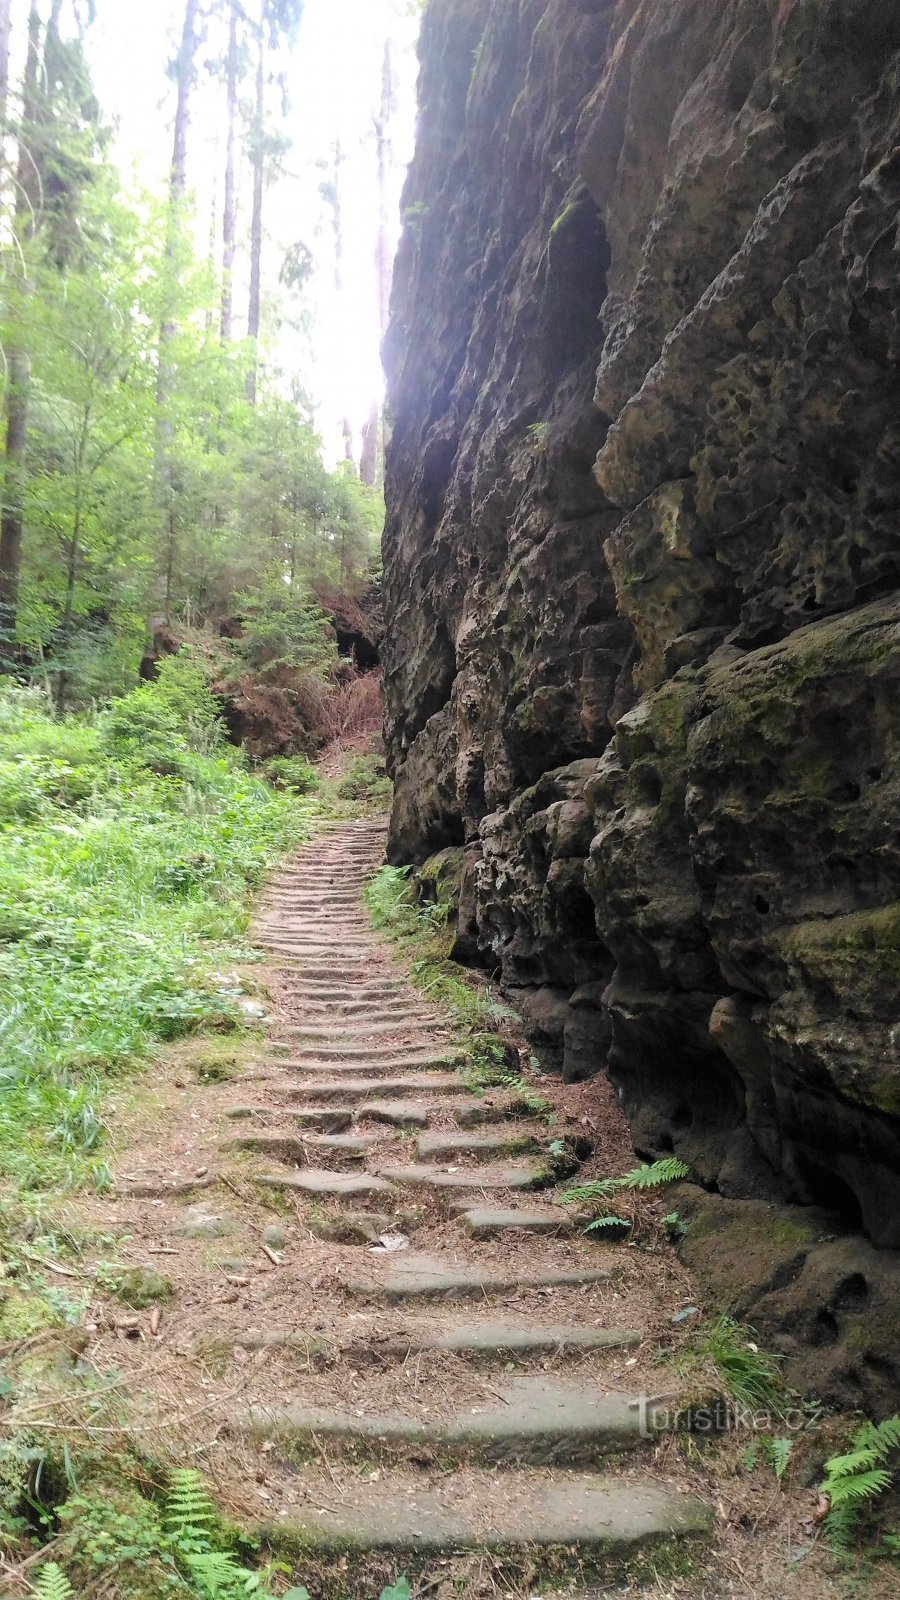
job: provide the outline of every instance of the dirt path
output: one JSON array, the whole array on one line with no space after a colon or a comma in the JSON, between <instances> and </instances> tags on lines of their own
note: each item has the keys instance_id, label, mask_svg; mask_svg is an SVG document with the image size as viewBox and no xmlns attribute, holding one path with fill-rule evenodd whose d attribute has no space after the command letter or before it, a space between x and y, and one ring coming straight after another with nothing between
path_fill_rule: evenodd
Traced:
<instances>
[{"instance_id":1,"label":"dirt path","mask_svg":"<svg viewBox=\"0 0 900 1600\"><path fill-rule=\"evenodd\" d=\"M98 1293L87 1315L94 1371L127 1374L139 1439L202 1466L242 1521L252 1523L317 1600L371 1597L403 1571L421 1596L531 1595L537 1587L589 1583L612 1570L629 1574L627 1592L690 1596L777 1595L797 1537L797 1516L770 1478L755 1492L698 1462L692 1468L667 1426L678 1379L660 1363L659 1340L689 1289L670 1252L631 1250L585 1238L547 1175L551 1128L507 1091L472 1092L446 1015L428 1005L399 967L390 943L374 933L359 898L365 879L383 858L384 825L366 820L334 827L272 878L258 915L256 938L268 953L273 1004L266 1041L248 1060L206 1043L179 1052L128 1110L127 1153L112 1196L90 1206L138 1273L163 1272L162 1321L154 1337L149 1309L124 1314L120 1301ZM811 1589L798 1569L791 1595L837 1595L818 1565ZM718 1523L716 1567L705 1567L707 1543Z\"/></svg>"}]
</instances>

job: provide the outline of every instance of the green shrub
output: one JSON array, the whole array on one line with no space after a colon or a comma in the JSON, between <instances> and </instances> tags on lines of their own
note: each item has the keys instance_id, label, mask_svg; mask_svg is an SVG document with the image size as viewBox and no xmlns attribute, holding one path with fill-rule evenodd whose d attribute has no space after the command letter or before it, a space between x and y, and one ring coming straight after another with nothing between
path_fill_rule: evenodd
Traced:
<instances>
[{"instance_id":1,"label":"green shrub","mask_svg":"<svg viewBox=\"0 0 900 1600\"><path fill-rule=\"evenodd\" d=\"M96 1105L102 1078L157 1041L173 1039L208 1025L238 1026L234 989L216 974L239 957L249 915L249 891L260 883L268 866L307 833L317 802L276 791L242 767L229 750L215 756L192 753L182 741L178 776L152 771L141 739L175 739L176 715L150 685L114 703L95 728L73 718L57 723L40 696L0 694L0 790L8 807L0 817L0 1166L25 1186L66 1183L78 1176L105 1180L105 1168L97 1164L102 1131ZM77 786L54 766L49 752L66 749L79 758ZM11 753L21 746L26 758L14 763Z\"/></svg>"},{"instance_id":2,"label":"green shrub","mask_svg":"<svg viewBox=\"0 0 900 1600\"><path fill-rule=\"evenodd\" d=\"M383 761L374 756L357 757L351 762L345 775L338 786L337 793L340 798L372 804L389 803L392 792L392 785L386 773Z\"/></svg>"},{"instance_id":3,"label":"green shrub","mask_svg":"<svg viewBox=\"0 0 900 1600\"><path fill-rule=\"evenodd\" d=\"M317 791L319 784L319 776L315 768L305 755L301 755L273 757L264 763L263 770L265 777L277 788L303 795Z\"/></svg>"}]
</instances>

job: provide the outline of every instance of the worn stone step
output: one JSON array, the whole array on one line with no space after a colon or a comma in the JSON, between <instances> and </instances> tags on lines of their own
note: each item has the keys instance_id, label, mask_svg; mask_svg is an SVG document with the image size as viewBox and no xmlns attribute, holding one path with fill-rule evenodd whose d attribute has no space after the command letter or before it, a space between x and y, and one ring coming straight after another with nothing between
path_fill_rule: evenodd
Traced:
<instances>
[{"instance_id":1,"label":"worn stone step","mask_svg":"<svg viewBox=\"0 0 900 1600\"><path fill-rule=\"evenodd\" d=\"M425 1047L419 1042L367 1045L356 1043L320 1043L306 1047L301 1041L308 1031L300 1024L283 1026L280 1030L281 1038L269 1041L271 1047L281 1054L289 1053L296 1059L351 1061L368 1059L385 1062L401 1057L411 1064L419 1058L419 1065L465 1061L465 1051L452 1044Z\"/></svg>"},{"instance_id":2,"label":"worn stone step","mask_svg":"<svg viewBox=\"0 0 900 1600\"><path fill-rule=\"evenodd\" d=\"M354 1113L351 1107L304 1107L248 1105L229 1108L224 1114L230 1120L254 1119L261 1122L269 1120L290 1120L298 1125L317 1129L324 1133L335 1134L346 1131L351 1125Z\"/></svg>"},{"instance_id":3,"label":"worn stone step","mask_svg":"<svg viewBox=\"0 0 900 1600\"><path fill-rule=\"evenodd\" d=\"M414 1446L451 1458L550 1465L581 1464L638 1447L670 1426L678 1406L650 1402L630 1395L543 1376L525 1375L505 1379L492 1390L498 1401L424 1419L395 1412L383 1414L300 1404L252 1407L237 1424L254 1439L276 1440L293 1447L307 1448L318 1439L351 1446L369 1442L389 1448Z\"/></svg>"},{"instance_id":4,"label":"worn stone step","mask_svg":"<svg viewBox=\"0 0 900 1600\"><path fill-rule=\"evenodd\" d=\"M534 1111L527 1101L513 1093L489 1091L483 1095L476 1097L454 1109L454 1114L457 1121L463 1127L476 1126L502 1117L521 1116L534 1116Z\"/></svg>"},{"instance_id":5,"label":"worn stone step","mask_svg":"<svg viewBox=\"0 0 900 1600\"><path fill-rule=\"evenodd\" d=\"M431 1074L415 1072L384 1078L347 1072L336 1076L299 1080L285 1088L273 1087L273 1092L290 1098L327 1100L332 1099L344 1100L346 1104L389 1096L402 1097L424 1092L445 1095L469 1092L466 1085L455 1073Z\"/></svg>"},{"instance_id":6,"label":"worn stone step","mask_svg":"<svg viewBox=\"0 0 900 1600\"><path fill-rule=\"evenodd\" d=\"M416 1101L407 1101L371 1100L361 1105L356 1113L356 1119L360 1121L366 1120L384 1123L395 1127L410 1126L426 1127L429 1119L429 1108L426 1104Z\"/></svg>"},{"instance_id":7,"label":"worn stone step","mask_svg":"<svg viewBox=\"0 0 900 1600\"><path fill-rule=\"evenodd\" d=\"M346 1566L348 1548L364 1563L366 1550L414 1560L473 1550L493 1553L522 1567L524 1595L534 1592L534 1550L552 1550L554 1571L560 1573L569 1561L577 1574L586 1558L610 1574L641 1550L681 1540L698 1542L712 1536L713 1513L699 1500L642 1478L615 1479L591 1474L564 1474L518 1470L502 1475L473 1468L458 1470L431 1484L418 1475L386 1470L376 1481L349 1474L326 1494L321 1488L321 1469L293 1478L300 1504L259 1533L263 1545L289 1554L302 1549L319 1566L333 1559L341 1572Z\"/></svg>"},{"instance_id":8,"label":"worn stone step","mask_svg":"<svg viewBox=\"0 0 900 1600\"><path fill-rule=\"evenodd\" d=\"M422 1072L430 1068L439 1069L445 1065L442 1061L435 1061L430 1057L425 1061L397 1059L385 1061L373 1061L367 1058L350 1061L326 1059L297 1059L293 1057L285 1057L271 1063L282 1069L316 1077L330 1078L346 1075L348 1082L360 1077L374 1079L391 1078L409 1072Z\"/></svg>"},{"instance_id":9,"label":"worn stone step","mask_svg":"<svg viewBox=\"0 0 900 1600\"><path fill-rule=\"evenodd\" d=\"M292 996L293 1003L312 1027L324 1027L328 1022L332 1036L337 1031L343 1031L345 1024L352 1025L367 1023L373 1024L383 1034L428 1033L440 1030L450 1032L448 1020L415 1010L368 1005L349 1006ZM373 1037L373 1029L366 1029L366 1035Z\"/></svg>"},{"instance_id":10,"label":"worn stone step","mask_svg":"<svg viewBox=\"0 0 900 1600\"><path fill-rule=\"evenodd\" d=\"M266 1187L299 1192L315 1197L340 1200L378 1194L386 1194L394 1192L391 1184L377 1176L369 1174L346 1174L325 1169L305 1168L294 1174L270 1174L254 1175L254 1181Z\"/></svg>"},{"instance_id":11,"label":"worn stone step","mask_svg":"<svg viewBox=\"0 0 900 1600\"><path fill-rule=\"evenodd\" d=\"M362 1046L368 1040L375 1041L405 1033L441 1030L448 1034L450 1030L446 1020L437 1020L429 1025L417 1020L414 1027L402 1025L401 1014L397 1013L380 1021L361 1013L357 1018L336 1019L329 1025L321 1025L317 1022L304 1023L291 1026L291 1037L302 1041L319 1042L338 1045L342 1040Z\"/></svg>"},{"instance_id":12,"label":"worn stone step","mask_svg":"<svg viewBox=\"0 0 900 1600\"><path fill-rule=\"evenodd\" d=\"M562 1209L549 1207L524 1209L482 1207L467 1207L458 1212L459 1221L473 1238L484 1238L523 1233L542 1234L559 1234L571 1232L584 1224Z\"/></svg>"},{"instance_id":13,"label":"worn stone step","mask_svg":"<svg viewBox=\"0 0 900 1600\"><path fill-rule=\"evenodd\" d=\"M547 1182L547 1168L542 1162L512 1162L496 1166L483 1166L468 1170L446 1171L422 1164L387 1166L380 1169L380 1174L394 1184L404 1186L420 1186L437 1190L473 1189L478 1190L502 1190L531 1189Z\"/></svg>"},{"instance_id":14,"label":"worn stone step","mask_svg":"<svg viewBox=\"0 0 900 1600\"><path fill-rule=\"evenodd\" d=\"M543 1325L513 1319L483 1322L469 1320L453 1324L408 1323L392 1342L399 1355L428 1350L443 1350L465 1356L501 1359L506 1356L553 1353L559 1355L635 1347L642 1342L638 1330L557 1324Z\"/></svg>"},{"instance_id":15,"label":"worn stone step","mask_svg":"<svg viewBox=\"0 0 900 1600\"><path fill-rule=\"evenodd\" d=\"M500 1127L485 1133L428 1133L419 1137L416 1142L417 1153L423 1161L432 1160L451 1160L459 1156L472 1156L480 1159L499 1154L528 1151L535 1152L541 1149L542 1140L531 1131L518 1131L514 1125L506 1128Z\"/></svg>"},{"instance_id":16,"label":"worn stone step","mask_svg":"<svg viewBox=\"0 0 900 1600\"><path fill-rule=\"evenodd\" d=\"M546 1270L538 1269L530 1270L511 1267L506 1270L485 1268L478 1265L449 1265L438 1257L408 1256L378 1279L351 1279L346 1286L349 1292L368 1299L397 1303L420 1299L485 1297L522 1290L588 1286L608 1281L610 1273L602 1269Z\"/></svg>"},{"instance_id":17,"label":"worn stone step","mask_svg":"<svg viewBox=\"0 0 900 1600\"><path fill-rule=\"evenodd\" d=\"M350 1000L361 1003L374 995L388 994L392 997L400 992L410 995L415 994L403 979L387 975L346 984L328 980L308 980L292 975L288 985L292 991L308 992L324 997Z\"/></svg>"},{"instance_id":18,"label":"worn stone step","mask_svg":"<svg viewBox=\"0 0 900 1600\"><path fill-rule=\"evenodd\" d=\"M264 1155L270 1158L301 1166L306 1162L307 1158L303 1143L299 1137L282 1134L270 1134L261 1133L233 1137L220 1142L219 1148L223 1152L249 1152Z\"/></svg>"},{"instance_id":19,"label":"worn stone step","mask_svg":"<svg viewBox=\"0 0 900 1600\"><path fill-rule=\"evenodd\" d=\"M303 1143L306 1149L316 1152L328 1153L348 1159L363 1159L382 1142L377 1135L367 1135L355 1133L339 1133L337 1134L312 1134L304 1136Z\"/></svg>"}]
</instances>

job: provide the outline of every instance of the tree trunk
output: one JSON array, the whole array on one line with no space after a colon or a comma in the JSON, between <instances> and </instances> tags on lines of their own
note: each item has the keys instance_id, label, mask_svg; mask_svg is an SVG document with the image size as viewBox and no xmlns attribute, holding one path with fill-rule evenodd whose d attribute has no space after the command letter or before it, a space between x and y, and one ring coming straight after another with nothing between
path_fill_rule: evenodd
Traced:
<instances>
[{"instance_id":1,"label":"tree trunk","mask_svg":"<svg viewBox=\"0 0 900 1600\"><path fill-rule=\"evenodd\" d=\"M385 40L382 68L382 86L380 111L376 126L377 191L379 205L376 262L379 337L383 341L388 327L393 266L390 245L389 212L390 208L389 177L391 166L391 130L394 113L394 83L391 38ZM377 401L373 401L364 431L360 461L360 478L373 488L383 474L380 445L380 409Z\"/></svg>"},{"instance_id":2,"label":"tree trunk","mask_svg":"<svg viewBox=\"0 0 900 1600\"><path fill-rule=\"evenodd\" d=\"M238 40L236 7L232 5L230 14L227 65L227 123L222 238L223 242L222 279L221 338L223 345L231 342L233 330L233 272L236 249L236 212L235 149L238 81Z\"/></svg>"},{"instance_id":3,"label":"tree trunk","mask_svg":"<svg viewBox=\"0 0 900 1600\"><path fill-rule=\"evenodd\" d=\"M156 469L161 518L165 547L165 613L167 623L171 623L171 611L176 531L172 452L173 429L168 413L174 378L170 348L177 332L174 297L177 274L178 245L187 180L187 139L190 117L190 97L193 84L195 56L198 47L197 24L199 0L186 0L181 41L175 64L177 96L169 186L165 264L168 304L160 326L158 360Z\"/></svg>"},{"instance_id":4,"label":"tree trunk","mask_svg":"<svg viewBox=\"0 0 900 1600\"><path fill-rule=\"evenodd\" d=\"M0 0L0 124L5 130L8 108L10 36L11 32L11 0Z\"/></svg>"},{"instance_id":5,"label":"tree trunk","mask_svg":"<svg viewBox=\"0 0 900 1600\"><path fill-rule=\"evenodd\" d=\"M3 505L0 517L0 638L11 645L15 635L22 553L24 484L28 427L30 372L27 348L22 337L22 319L20 313L18 329L8 338L5 414L5 456L3 480ZM23 86L22 119L17 173L15 229L23 253L35 230L39 195L38 173L33 153L28 147L30 131L37 121L40 42L40 16L35 0L31 2L28 25L28 42ZM27 268L24 255L15 256L21 299L27 294ZM58 6L48 28L48 36L58 10Z\"/></svg>"},{"instance_id":6,"label":"tree trunk","mask_svg":"<svg viewBox=\"0 0 900 1600\"><path fill-rule=\"evenodd\" d=\"M263 0L260 17L256 85L255 120L253 158L253 190L251 234L250 284L248 312L248 337L252 345L251 366L248 374L247 393L250 404L255 406L257 391L258 361L258 342L260 326L261 296L261 270L263 219L265 81L265 26L266 4Z\"/></svg>"}]
</instances>

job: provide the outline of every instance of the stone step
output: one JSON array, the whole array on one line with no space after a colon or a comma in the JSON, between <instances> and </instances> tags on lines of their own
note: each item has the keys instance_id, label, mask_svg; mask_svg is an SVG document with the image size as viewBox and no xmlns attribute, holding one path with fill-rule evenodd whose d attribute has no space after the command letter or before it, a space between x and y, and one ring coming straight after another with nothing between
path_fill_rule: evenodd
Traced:
<instances>
[{"instance_id":1,"label":"stone step","mask_svg":"<svg viewBox=\"0 0 900 1600\"><path fill-rule=\"evenodd\" d=\"M525 1100L513 1093L490 1091L466 1103L461 1103L458 1109L453 1110L457 1121L463 1127L474 1126L493 1121L501 1117L522 1116L534 1116L534 1111Z\"/></svg>"},{"instance_id":2,"label":"stone step","mask_svg":"<svg viewBox=\"0 0 900 1600\"><path fill-rule=\"evenodd\" d=\"M429 1026L417 1020L414 1027L403 1025L400 1012L392 1016L388 1016L382 1021L376 1021L373 1017L362 1014L357 1018L335 1019L327 1026L312 1022L291 1026L291 1037L303 1041L339 1045L341 1040L362 1045L368 1040L374 1041L404 1033L441 1030L448 1034L450 1030L446 1020L437 1020Z\"/></svg>"},{"instance_id":3,"label":"stone step","mask_svg":"<svg viewBox=\"0 0 900 1600\"><path fill-rule=\"evenodd\" d=\"M367 1443L390 1449L410 1446L435 1452L443 1458L548 1465L593 1463L597 1457L636 1448L669 1427L678 1404L653 1403L626 1394L541 1376L527 1375L508 1378L491 1390L498 1400L457 1412L424 1419L399 1413L379 1414L300 1404L255 1407L235 1421L241 1430L257 1440L275 1440L301 1450L323 1439L351 1447Z\"/></svg>"},{"instance_id":4,"label":"stone step","mask_svg":"<svg viewBox=\"0 0 900 1600\"><path fill-rule=\"evenodd\" d=\"M451 1160L458 1156L472 1156L480 1159L492 1155L529 1151L534 1152L541 1150L542 1140L535 1133L528 1131L519 1131L514 1126L506 1128L499 1127L488 1133L430 1133L420 1136L416 1142L417 1153L422 1160Z\"/></svg>"},{"instance_id":5,"label":"stone step","mask_svg":"<svg viewBox=\"0 0 900 1600\"><path fill-rule=\"evenodd\" d=\"M307 1035L308 1030L301 1024L285 1025L279 1030L281 1038L269 1041L271 1047L281 1053L290 1052L293 1057L323 1060L342 1060L369 1059L387 1061L400 1055L406 1057L427 1056L430 1061L457 1062L466 1060L465 1050L449 1041L448 1045L424 1046L419 1042L380 1044L368 1046L355 1043L319 1045L306 1047L301 1042Z\"/></svg>"},{"instance_id":6,"label":"stone step","mask_svg":"<svg viewBox=\"0 0 900 1600\"><path fill-rule=\"evenodd\" d=\"M367 1135L355 1133L340 1133L338 1134L311 1134L304 1137L303 1143L306 1148L316 1152L331 1153L338 1157L344 1157L348 1159L363 1159L382 1142L377 1135Z\"/></svg>"},{"instance_id":7,"label":"stone step","mask_svg":"<svg viewBox=\"0 0 900 1600\"><path fill-rule=\"evenodd\" d=\"M440 1030L449 1031L448 1020L426 1013L409 1009L390 1009L382 1005L349 1006L292 996L296 1008L314 1028L330 1022L330 1034L343 1029L344 1024L371 1023L377 1028L382 1024L386 1025L380 1032L393 1034L414 1032L427 1033ZM372 1029L366 1029L367 1036L372 1036Z\"/></svg>"},{"instance_id":8,"label":"stone step","mask_svg":"<svg viewBox=\"0 0 900 1600\"><path fill-rule=\"evenodd\" d=\"M458 1212L458 1219L473 1238L486 1238L523 1233L540 1234L559 1234L571 1232L584 1223L562 1209L549 1207L526 1209L482 1207L467 1207Z\"/></svg>"},{"instance_id":9,"label":"stone step","mask_svg":"<svg viewBox=\"0 0 900 1600\"><path fill-rule=\"evenodd\" d=\"M285 989L288 995L293 995L304 1000L319 1000L325 1005L366 1005L374 999L384 1003L406 997L411 1003L415 995L405 985L388 978L368 984L337 984L328 980L321 982L299 977L293 971L285 980Z\"/></svg>"},{"instance_id":10,"label":"stone step","mask_svg":"<svg viewBox=\"0 0 900 1600\"><path fill-rule=\"evenodd\" d=\"M265 1187L293 1191L319 1198L342 1199L395 1192L390 1184L381 1178L370 1174L346 1174L325 1169L305 1168L295 1174L272 1174L254 1175L254 1181Z\"/></svg>"},{"instance_id":11,"label":"stone step","mask_svg":"<svg viewBox=\"0 0 900 1600\"><path fill-rule=\"evenodd\" d=\"M356 1119L385 1123L392 1126L427 1126L429 1118L429 1108L426 1104L416 1101L389 1101L371 1100L361 1105L356 1113Z\"/></svg>"},{"instance_id":12,"label":"stone step","mask_svg":"<svg viewBox=\"0 0 900 1600\"><path fill-rule=\"evenodd\" d=\"M420 1299L485 1297L523 1290L588 1286L608 1281L610 1272L600 1269L579 1269L566 1271L517 1269L493 1270L476 1265L449 1265L442 1259L407 1255L401 1264L396 1265L382 1277L372 1280L351 1280L346 1285L348 1292L369 1299L397 1303Z\"/></svg>"},{"instance_id":13,"label":"stone step","mask_svg":"<svg viewBox=\"0 0 900 1600\"><path fill-rule=\"evenodd\" d=\"M699 1500L642 1478L624 1480L588 1474L559 1475L523 1470L498 1475L473 1468L454 1471L431 1485L418 1474L386 1470L376 1481L353 1474L335 1478L336 1488L324 1493L320 1469L291 1477L300 1503L259 1534L263 1545L290 1555L302 1549L318 1567L334 1560L339 1578L346 1567L348 1549L365 1565L365 1551L394 1556L396 1565L462 1551L493 1552L520 1572L514 1593L534 1593L535 1550L550 1550L555 1574L571 1566L577 1578L586 1559L608 1577L643 1549L686 1541L698 1543L712 1537L713 1513ZM446 1575L443 1561L437 1578Z\"/></svg>"},{"instance_id":14,"label":"stone step","mask_svg":"<svg viewBox=\"0 0 900 1600\"><path fill-rule=\"evenodd\" d=\"M511 1319L507 1321L474 1322L470 1320L454 1324L408 1323L394 1341L396 1352L403 1355L429 1350L443 1350L464 1356L503 1358L508 1356L553 1353L560 1356L612 1349L633 1348L641 1343L641 1334L636 1330L557 1324L543 1325ZM384 1347L379 1339L378 1350Z\"/></svg>"},{"instance_id":15,"label":"stone step","mask_svg":"<svg viewBox=\"0 0 900 1600\"><path fill-rule=\"evenodd\" d=\"M337 1075L346 1075L348 1081L358 1077L387 1078L402 1074L407 1071L420 1072L433 1068L437 1070L445 1066L443 1061L429 1056L425 1060L396 1058L386 1061L373 1061L366 1057L352 1061L312 1058L279 1057L273 1064L285 1070L308 1074L312 1076L333 1077Z\"/></svg>"},{"instance_id":16,"label":"stone step","mask_svg":"<svg viewBox=\"0 0 900 1600\"><path fill-rule=\"evenodd\" d=\"M444 1171L422 1164L387 1166L380 1168L380 1174L394 1185L422 1187L438 1190L502 1190L531 1189L546 1182L547 1170L543 1162L512 1162L494 1167L486 1166L468 1170Z\"/></svg>"},{"instance_id":17,"label":"stone step","mask_svg":"<svg viewBox=\"0 0 900 1600\"><path fill-rule=\"evenodd\" d=\"M319 1130L325 1133L336 1134L347 1130L351 1125L354 1113L351 1107L329 1108L248 1105L229 1108L224 1114L230 1120L251 1119L261 1121L276 1120L289 1120L299 1125Z\"/></svg>"},{"instance_id":18,"label":"stone step","mask_svg":"<svg viewBox=\"0 0 900 1600\"><path fill-rule=\"evenodd\" d=\"M274 1089L275 1093L284 1093L289 1098L328 1100L334 1099L343 1100L346 1104L389 1096L400 1098L423 1092L445 1095L468 1093L467 1086L455 1073L437 1074L410 1072L394 1077L380 1078L368 1075L346 1073L329 1078L324 1076L319 1081L314 1077L305 1081L299 1080L285 1089Z\"/></svg>"},{"instance_id":19,"label":"stone step","mask_svg":"<svg viewBox=\"0 0 900 1600\"><path fill-rule=\"evenodd\" d=\"M307 1158L303 1143L300 1138L282 1134L265 1134L261 1133L234 1137L220 1142L219 1148L223 1153L244 1151L263 1155L302 1167Z\"/></svg>"}]
</instances>

